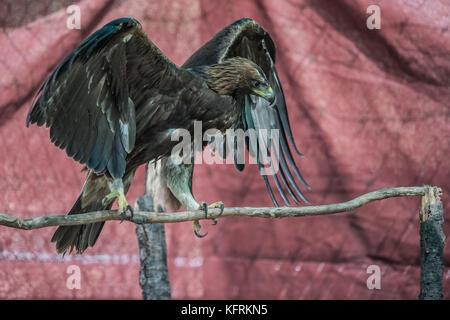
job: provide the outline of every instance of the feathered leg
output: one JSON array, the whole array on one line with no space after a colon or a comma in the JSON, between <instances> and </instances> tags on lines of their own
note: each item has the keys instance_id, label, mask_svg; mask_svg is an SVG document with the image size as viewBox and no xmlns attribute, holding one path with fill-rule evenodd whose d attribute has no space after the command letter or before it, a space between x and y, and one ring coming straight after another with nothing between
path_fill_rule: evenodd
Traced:
<instances>
[{"instance_id":1,"label":"feathered leg","mask_svg":"<svg viewBox=\"0 0 450 320\"><path fill-rule=\"evenodd\" d=\"M167 186L180 203L189 211L201 210L205 210L205 219L208 219L208 208L220 208L222 214L224 207L223 202L217 202L209 206L208 207L204 201L200 204L196 201L192 193L192 181L194 165L192 164L176 164L172 162L170 156L165 163L166 178ZM204 237L208 234L200 234L201 227L199 221L197 220L193 222L194 234L198 237ZM213 226L217 224L216 218L214 220Z\"/></svg>"}]
</instances>

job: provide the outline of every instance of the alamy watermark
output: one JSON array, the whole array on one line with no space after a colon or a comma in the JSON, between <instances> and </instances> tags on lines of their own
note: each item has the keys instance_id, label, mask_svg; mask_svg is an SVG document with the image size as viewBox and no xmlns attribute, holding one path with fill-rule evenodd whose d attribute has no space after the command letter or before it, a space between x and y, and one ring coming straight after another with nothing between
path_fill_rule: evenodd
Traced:
<instances>
[{"instance_id":1,"label":"alamy watermark","mask_svg":"<svg viewBox=\"0 0 450 320\"><path fill-rule=\"evenodd\" d=\"M81 28L81 10L79 6L77 5L71 5L66 9L66 13L69 15L66 21L66 27L69 29L75 29L80 30Z\"/></svg>"},{"instance_id":2,"label":"alamy watermark","mask_svg":"<svg viewBox=\"0 0 450 320\"><path fill-rule=\"evenodd\" d=\"M72 290L76 289L79 290L81 289L81 270L79 266L75 265L69 265L67 268L66 273L71 275L67 277L66 284L67 289Z\"/></svg>"},{"instance_id":3,"label":"alamy watermark","mask_svg":"<svg viewBox=\"0 0 450 320\"><path fill-rule=\"evenodd\" d=\"M366 283L367 287L370 291L375 289L380 290L381 288L381 271L379 266L377 265L369 265L367 268L366 272L367 274L371 274L367 279Z\"/></svg>"},{"instance_id":4,"label":"alamy watermark","mask_svg":"<svg viewBox=\"0 0 450 320\"><path fill-rule=\"evenodd\" d=\"M381 29L381 11L379 6L377 5L371 5L367 8L366 12L371 15L367 18L366 23L367 28L370 30L377 29Z\"/></svg>"},{"instance_id":5,"label":"alamy watermark","mask_svg":"<svg viewBox=\"0 0 450 320\"><path fill-rule=\"evenodd\" d=\"M173 148L171 154L171 161L175 164L200 164L204 163L209 164L236 164L240 165L249 164L256 164L260 165L260 173L264 175L273 175L278 173L279 169L280 145L280 134L279 129L249 129L245 131L241 129L227 129L225 134L217 129L208 129L203 132L201 121L194 121L193 139L190 131L185 129L172 129L167 132L171 137L171 141L180 141ZM205 143L208 143L211 152L202 149ZM248 149L249 159L246 160L245 149Z\"/></svg>"}]
</instances>

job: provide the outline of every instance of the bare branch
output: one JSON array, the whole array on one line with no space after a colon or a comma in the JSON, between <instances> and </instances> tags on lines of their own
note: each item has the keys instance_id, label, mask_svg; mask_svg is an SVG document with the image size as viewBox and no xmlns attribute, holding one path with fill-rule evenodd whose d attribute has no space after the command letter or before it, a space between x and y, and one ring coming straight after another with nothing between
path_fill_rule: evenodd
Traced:
<instances>
[{"instance_id":1,"label":"bare branch","mask_svg":"<svg viewBox=\"0 0 450 320\"><path fill-rule=\"evenodd\" d=\"M435 188L441 190L436 187L422 186L424 187L407 187L387 188L368 193L346 202L326 205L298 207L281 207L277 208L269 207L251 208L253 207L238 207L226 208L220 218L237 217L280 218L324 215L349 211L360 207L370 202L394 197L423 196L429 188ZM15 228L28 230L54 226L61 226L78 225L111 220L122 220L121 214L116 211L99 211L88 213L69 215L46 216L29 219L19 218L0 213L0 225ZM194 211L167 213L165 212L152 212L136 211L133 217L127 216L126 220L137 224L150 223L171 223L200 220L205 219L205 213L202 211ZM209 209L207 219L213 219L218 217L221 209Z\"/></svg>"}]
</instances>

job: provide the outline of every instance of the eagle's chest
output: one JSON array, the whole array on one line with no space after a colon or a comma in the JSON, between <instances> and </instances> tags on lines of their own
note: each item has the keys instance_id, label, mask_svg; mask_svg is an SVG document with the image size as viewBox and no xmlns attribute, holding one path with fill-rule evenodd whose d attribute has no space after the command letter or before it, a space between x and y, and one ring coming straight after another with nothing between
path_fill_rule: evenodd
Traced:
<instances>
[{"instance_id":1,"label":"eagle's chest","mask_svg":"<svg viewBox=\"0 0 450 320\"><path fill-rule=\"evenodd\" d=\"M235 100L227 98L221 101L217 102L216 107L207 112L201 121L202 123L203 131L212 130L216 129L223 133L228 129L234 128L239 121L241 114L241 107L237 104Z\"/></svg>"}]
</instances>

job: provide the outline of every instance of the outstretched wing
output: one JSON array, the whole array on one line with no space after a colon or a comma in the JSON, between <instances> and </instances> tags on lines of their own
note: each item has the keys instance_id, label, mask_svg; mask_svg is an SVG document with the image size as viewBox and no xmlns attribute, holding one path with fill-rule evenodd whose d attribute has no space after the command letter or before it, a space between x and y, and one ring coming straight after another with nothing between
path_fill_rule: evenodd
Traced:
<instances>
[{"instance_id":1,"label":"outstretched wing","mask_svg":"<svg viewBox=\"0 0 450 320\"><path fill-rule=\"evenodd\" d=\"M217 34L186 61L183 67L190 68L195 66L215 64L225 59L238 56L250 59L261 67L276 95L276 104L272 109L267 101L258 97L249 95L242 100L243 112L239 126L244 129L255 129L257 133L261 129L269 130L274 129L279 129L279 148L275 148L276 141L269 139L258 141L258 148L265 148L266 153L272 155L272 161L279 161L279 171L267 172L272 177L278 190L286 205L291 205L284 189L285 189L294 201L298 204L298 197L307 203L294 178L294 174L305 187L310 188L300 173L294 161L289 144L299 156L302 156L295 144L291 130L283 92L275 66L275 45L269 34L256 22L248 18L244 18L233 23L225 28ZM262 175L274 205L278 205L267 175ZM256 154L249 150L252 155L256 157L260 170L263 166L262 159ZM244 165L235 163L236 168L240 171L244 170ZM235 155L239 152L235 149ZM272 164L271 169L275 168Z\"/></svg>"},{"instance_id":2,"label":"outstretched wing","mask_svg":"<svg viewBox=\"0 0 450 320\"><path fill-rule=\"evenodd\" d=\"M167 90L167 84L176 85L181 71L162 54L159 50L148 38L137 21L131 18L122 18L110 22L90 36L62 61L40 88L33 102L27 118L27 125L35 123L39 126L46 125L50 130L51 141L58 147L66 150L67 155L98 173L108 171L115 178L121 178L124 174L127 154L133 150L136 139L135 101L131 92L141 91L142 95L159 95L161 90Z\"/></svg>"}]
</instances>

